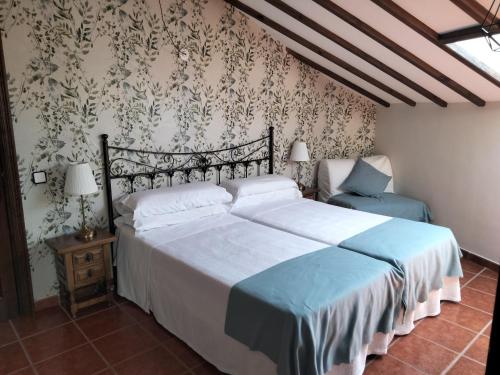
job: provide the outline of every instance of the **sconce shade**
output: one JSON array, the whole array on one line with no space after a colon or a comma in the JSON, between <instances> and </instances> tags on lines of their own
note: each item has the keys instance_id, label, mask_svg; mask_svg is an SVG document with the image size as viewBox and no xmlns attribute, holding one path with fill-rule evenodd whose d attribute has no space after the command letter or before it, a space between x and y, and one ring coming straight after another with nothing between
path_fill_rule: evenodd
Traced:
<instances>
[{"instance_id":1,"label":"sconce shade","mask_svg":"<svg viewBox=\"0 0 500 375\"><path fill-rule=\"evenodd\" d=\"M79 164L74 164L69 166L66 173L65 184L65 193L68 195L86 195L96 193L98 189L91 167L88 163L83 163Z\"/></svg>"},{"instance_id":2,"label":"sconce shade","mask_svg":"<svg viewBox=\"0 0 500 375\"><path fill-rule=\"evenodd\" d=\"M304 142L299 141L295 141L292 148L290 158L291 161L300 162L305 161L309 161L309 155L306 143Z\"/></svg>"}]
</instances>

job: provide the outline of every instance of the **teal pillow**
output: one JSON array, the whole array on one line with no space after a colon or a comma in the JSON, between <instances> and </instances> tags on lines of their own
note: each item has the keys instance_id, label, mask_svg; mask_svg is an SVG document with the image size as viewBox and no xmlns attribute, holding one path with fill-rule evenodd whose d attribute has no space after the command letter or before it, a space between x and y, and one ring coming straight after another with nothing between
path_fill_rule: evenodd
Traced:
<instances>
[{"instance_id":1,"label":"teal pillow","mask_svg":"<svg viewBox=\"0 0 500 375\"><path fill-rule=\"evenodd\" d=\"M392 177L381 172L360 158L356 162L352 170L349 175L339 188L344 191L355 193L362 196L371 197L379 197L384 191Z\"/></svg>"}]
</instances>

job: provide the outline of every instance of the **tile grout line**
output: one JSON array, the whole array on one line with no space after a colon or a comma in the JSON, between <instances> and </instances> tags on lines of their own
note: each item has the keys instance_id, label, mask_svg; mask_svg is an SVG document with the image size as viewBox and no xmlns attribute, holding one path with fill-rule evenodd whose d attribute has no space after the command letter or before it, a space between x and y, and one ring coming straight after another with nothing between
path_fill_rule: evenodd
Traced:
<instances>
[{"instance_id":1,"label":"tile grout line","mask_svg":"<svg viewBox=\"0 0 500 375\"><path fill-rule=\"evenodd\" d=\"M477 363L478 364L483 365L481 366L486 366L486 364L479 361L475 359L464 354L463 357L464 358L468 359L469 360Z\"/></svg>"},{"instance_id":2,"label":"tile grout line","mask_svg":"<svg viewBox=\"0 0 500 375\"><path fill-rule=\"evenodd\" d=\"M41 331L35 334L23 337L21 340L25 340L48 332L51 330L63 327L63 326L71 324L77 327L77 329L83 336L86 341L83 343L72 347L55 354L36 362L33 362L34 365L37 365L41 363L52 359L60 355L65 354L71 351L82 347L88 344L87 340L94 341L106 337L119 331L137 324L138 323L132 323L130 324L112 331L104 335L91 340L84 334L78 325L76 320L72 319L62 324ZM99 372L104 370L98 370Z\"/></svg>"},{"instance_id":3,"label":"tile grout line","mask_svg":"<svg viewBox=\"0 0 500 375\"><path fill-rule=\"evenodd\" d=\"M33 361L33 365L35 366L47 361L55 358L59 356L67 353L73 350L78 349L88 344L86 343L88 342L83 342L83 343L64 350L41 360L34 362L36 361Z\"/></svg>"},{"instance_id":4,"label":"tile grout line","mask_svg":"<svg viewBox=\"0 0 500 375\"><path fill-rule=\"evenodd\" d=\"M413 333L418 326L419 325L424 321L424 319L431 317L436 317L440 315L433 316L430 315L417 320L415 324L415 320L413 323L414 327L413 328L408 334L404 335L394 335L393 339L392 340L387 347L387 353L383 355L389 355L393 358L397 359L398 361L406 364L421 372L423 372L415 368L409 364L389 354L389 349L397 342L403 337L405 337ZM365 369L371 365L375 360L374 358L368 361L367 361L365 365ZM444 300L440 300L440 306L443 301Z\"/></svg>"},{"instance_id":5,"label":"tile grout line","mask_svg":"<svg viewBox=\"0 0 500 375\"><path fill-rule=\"evenodd\" d=\"M104 307L101 309L87 314L77 318L73 318L69 315L68 311L67 313L63 307L60 308L70 317L70 319L73 321L80 321L98 314L109 310L113 308L118 308L118 305L114 304L112 304L112 305Z\"/></svg>"},{"instance_id":6,"label":"tile grout line","mask_svg":"<svg viewBox=\"0 0 500 375\"><path fill-rule=\"evenodd\" d=\"M27 360L28 360L29 365L35 374L36 375L38 375L38 372L33 363L30 356L19 335L14 325L10 319L9 322L9 323L15 334L19 344L21 347Z\"/></svg>"},{"instance_id":7,"label":"tile grout line","mask_svg":"<svg viewBox=\"0 0 500 375\"><path fill-rule=\"evenodd\" d=\"M485 332L489 325L488 323L483 329L476 334L476 335L466 346L450 364L444 369L442 373L445 374L449 372L452 368L464 355L481 335Z\"/></svg>"},{"instance_id":8,"label":"tile grout line","mask_svg":"<svg viewBox=\"0 0 500 375\"><path fill-rule=\"evenodd\" d=\"M461 301L461 302L457 303L460 305L465 306L472 309L482 313L485 314L489 315L491 318L493 314L490 312L480 309L476 307L471 306Z\"/></svg>"},{"instance_id":9,"label":"tile grout line","mask_svg":"<svg viewBox=\"0 0 500 375\"><path fill-rule=\"evenodd\" d=\"M436 316L452 324L467 330L476 334L471 340L465 347L461 353L457 352L443 345L428 339L414 332L417 327L424 319L429 317L422 318L416 323L414 328L409 334L404 336L412 334L420 338L428 341L440 347L449 351L455 355L455 357L445 369L442 373L444 374L449 371L454 364L462 357L469 359L471 358L464 355L467 350L472 346L477 338L482 336L491 324L491 320L478 332L475 331L454 322L441 317L441 313ZM388 352L386 355L408 366L421 373L426 374L426 372L417 368L410 364L394 356ZM487 268L483 268L483 269L479 271L460 288L461 289L477 277L481 275ZM402 337L398 336L397 338L393 340L389 346L389 349L397 341ZM462 302L459 303L476 310L486 313L484 311L462 303ZM471 359L477 363L485 366L478 361ZM366 367L375 361L373 359ZM446 301L441 301L440 304L441 304Z\"/></svg>"},{"instance_id":10,"label":"tile grout line","mask_svg":"<svg viewBox=\"0 0 500 375\"><path fill-rule=\"evenodd\" d=\"M420 335L416 333L414 333L415 336L425 340L446 350L451 352L456 355L459 355L460 353L444 345L430 339ZM477 336L475 336L470 340L472 340Z\"/></svg>"},{"instance_id":11,"label":"tile grout line","mask_svg":"<svg viewBox=\"0 0 500 375\"><path fill-rule=\"evenodd\" d=\"M103 361L108 368L110 369L113 374L116 374L116 371L112 368L110 364L107 360L102 354L95 346L92 342L79 326L76 321L76 320L73 319L65 309L62 309L66 315L70 318L71 321L77 329L83 336L87 341L88 343Z\"/></svg>"},{"instance_id":12,"label":"tile grout line","mask_svg":"<svg viewBox=\"0 0 500 375\"><path fill-rule=\"evenodd\" d=\"M69 320L51 327L43 329L34 333L21 337L19 336L21 340L24 340L47 332L53 329L62 327L63 326L71 322L72 321L79 321L102 312L106 311L114 307L118 308L118 305L115 305L107 307L84 316L77 319L73 319L65 310L61 305L58 305L59 309L63 311L63 312L69 319ZM12 324L15 329L15 325ZM4 346L6 345L2 345L0 348Z\"/></svg>"},{"instance_id":13,"label":"tile grout line","mask_svg":"<svg viewBox=\"0 0 500 375\"><path fill-rule=\"evenodd\" d=\"M437 318L453 325L459 327L468 331L474 334L482 330L482 327L479 331L469 328L458 323L447 319L441 316L442 315L438 315L434 318ZM486 326L487 328L490 324L491 322L491 318L487 324L486 322ZM468 307L470 307L467 305L463 305Z\"/></svg>"},{"instance_id":14,"label":"tile grout line","mask_svg":"<svg viewBox=\"0 0 500 375\"><path fill-rule=\"evenodd\" d=\"M135 325L138 325L138 323L134 321L133 323L127 324L122 327L115 329L101 336L96 337L91 339L89 337L88 339L89 341L94 342L103 338L105 338L120 331L131 327ZM77 323L75 320L75 324L80 328Z\"/></svg>"},{"instance_id":15,"label":"tile grout line","mask_svg":"<svg viewBox=\"0 0 500 375\"><path fill-rule=\"evenodd\" d=\"M19 338L22 340L28 339L38 335L43 334L53 329L59 328L71 322L71 320L67 321L64 321L66 322L47 328L43 329L34 333L21 337Z\"/></svg>"},{"instance_id":16,"label":"tile grout line","mask_svg":"<svg viewBox=\"0 0 500 375\"><path fill-rule=\"evenodd\" d=\"M15 375L20 373L28 369L32 369L33 368L29 365L18 369L11 372L9 372L5 375Z\"/></svg>"},{"instance_id":17,"label":"tile grout line","mask_svg":"<svg viewBox=\"0 0 500 375\"><path fill-rule=\"evenodd\" d=\"M470 282L477 278L479 275L483 273L486 268L484 268L474 274L469 280L462 285L461 285L460 289L462 289L467 286Z\"/></svg>"},{"instance_id":18,"label":"tile grout line","mask_svg":"<svg viewBox=\"0 0 500 375\"><path fill-rule=\"evenodd\" d=\"M399 362L404 364L410 367L418 372L424 374L428 374L425 371L418 368L400 359L389 353L386 355L398 361Z\"/></svg>"},{"instance_id":19,"label":"tile grout line","mask_svg":"<svg viewBox=\"0 0 500 375\"><path fill-rule=\"evenodd\" d=\"M466 286L466 288L482 293L487 295L492 296L493 296L494 298L495 294L479 289L471 287L472 286Z\"/></svg>"},{"instance_id":20,"label":"tile grout line","mask_svg":"<svg viewBox=\"0 0 500 375\"><path fill-rule=\"evenodd\" d=\"M477 332L448 320L440 318L450 323L460 327L469 331L475 334L474 336L466 346L462 352L457 352L445 346L434 341L424 337L418 334L413 331L405 336L412 334L420 338L430 342L443 348L453 353L455 357L449 366L442 372L443 374L447 371L449 371L449 367L453 364L457 362L458 360L468 349L475 341L479 337L487 330L491 323L491 319L480 331ZM426 373L425 371L421 370L389 353L386 354L390 356L422 373ZM419 322L423 321L422 318ZM403 337L402 335L397 338ZM465 357L469 359L466 355ZM481 362L476 361L477 363Z\"/></svg>"},{"instance_id":21,"label":"tile grout line","mask_svg":"<svg viewBox=\"0 0 500 375\"><path fill-rule=\"evenodd\" d=\"M497 271L497 277L494 277L486 275L484 273L489 270L493 272L495 272L487 267L482 267L484 268L480 271L477 272L482 274L484 275L480 275L483 277L495 280L495 281L497 280L499 275L498 276L499 271L498 273ZM469 272L471 271L466 271Z\"/></svg>"},{"instance_id":22,"label":"tile grout line","mask_svg":"<svg viewBox=\"0 0 500 375\"><path fill-rule=\"evenodd\" d=\"M1 349L9 345L16 343L19 340L15 339L14 340L1 345L0 344L0 349Z\"/></svg>"},{"instance_id":23,"label":"tile grout line","mask_svg":"<svg viewBox=\"0 0 500 375\"><path fill-rule=\"evenodd\" d=\"M110 364L110 367L114 367L120 365L125 362L129 360L137 357L143 354L147 353L156 349L159 348L159 345L153 345L153 346L142 350L134 354L113 364Z\"/></svg>"},{"instance_id":24,"label":"tile grout line","mask_svg":"<svg viewBox=\"0 0 500 375\"><path fill-rule=\"evenodd\" d=\"M481 276L481 277L496 281L498 280L498 277L495 277L489 276L485 274L484 274L482 275ZM488 270L488 268L484 269L487 270Z\"/></svg>"},{"instance_id":25,"label":"tile grout line","mask_svg":"<svg viewBox=\"0 0 500 375\"><path fill-rule=\"evenodd\" d=\"M184 362L174 354L167 348L163 346L161 341L148 331L142 326L141 322L134 318L129 312L124 309L121 309L118 304L117 308L124 312L128 317L132 319L135 323L119 329L113 331L105 335L95 339L97 340L110 335L122 329L130 327L134 325L138 326L138 327L154 340L157 345L143 350L130 356L127 358L117 362L110 367L116 366L145 353L152 351L159 347L163 347L165 349L177 359L180 363L184 365ZM189 367L185 366L187 370L189 373Z\"/></svg>"},{"instance_id":26,"label":"tile grout line","mask_svg":"<svg viewBox=\"0 0 500 375\"><path fill-rule=\"evenodd\" d=\"M64 312L70 320L60 324L23 337L25 339L45 333L53 329L61 327L72 322L87 341L86 343L79 345L38 362L36 364L46 361L75 349L82 347L88 343L100 356L108 367L97 371L95 375L109 369L115 374L113 366L104 358L100 352L79 326L76 322L111 309L115 307L120 309L135 322L115 330L97 338L94 341L112 334L120 330L137 324L141 329L155 340L159 345L165 349L184 365L184 362L174 353L160 340L143 327L142 322L134 318L129 312L124 309L120 308L120 304L113 300L114 304L101 310L96 311L78 319L72 319L69 315L63 308L59 306ZM482 328L465 348L445 370L448 371L461 357L465 357L477 363L484 365L480 362L464 355L477 338L484 334L491 323L491 321ZM18 339L0 346L1 347L19 342L29 362L29 366L14 371L14 373L30 367L34 370L36 374L38 373L34 367L34 363L31 359L15 327L11 321L9 321L11 327ZM488 268L483 268L460 287L462 289L468 286L472 281L481 276L493 280L495 279L481 274ZM144 353L155 349L157 347L153 347L145 350L124 360L117 363L118 364ZM192 367L185 365L188 369L185 373L191 372L204 364L199 364ZM451 321L441 318L455 325L473 332L473 330ZM421 370L417 369L409 364L389 354L388 355L400 362L404 363L421 372ZM490 295L492 294L469 286L470 289ZM486 313L486 311L465 304L464 305L478 311ZM391 346L401 338L397 336L389 346ZM415 325L415 328L424 320L420 319ZM439 344L434 343L455 353L458 353ZM417 337L425 338L416 334ZM373 360L367 364L373 363Z\"/></svg>"},{"instance_id":27,"label":"tile grout line","mask_svg":"<svg viewBox=\"0 0 500 375\"><path fill-rule=\"evenodd\" d=\"M142 326L141 322L137 322L137 323L141 330L142 330L152 337L159 345L161 347L167 351L169 353L187 369L188 370L182 373L183 374L190 372L192 368L191 368L186 364L185 364L183 360L174 353L159 339L147 330ZM135 319L128 311L124 310L123 310L125 314L126 314L131 318L135 320ZM152 314L153 319L156 323L156 320ZM160 325L161 329L165 329L164 327ZM197 366L192 367L196 369ZM177 338L176 336L172 334L173 336ZM129 359L133 357L128 358Z\"/></svg>"},{"instance_id":28,"label":"tile grout line","mask_svg":"<svg viewBox=\"0 0 500 375\"><path fill-rule=\"evenodd\" d=\"M194 369L198 367L198 365L202 365L203 364L198 364L191 367L186 364L183 360L166 345L166 342L160 342L160 346L166 350L168 352L184 366L187 370L187 372L189 372ZM190 350L193 350L204 362L208 362L183 341L178 338L174 334L174 337L178 340L182 341L183 344L188 346Z\"/></svg>"},{"instance_id":29,"label":"tile grout line","mask_svg":"<svg viewBox=\"0 0 500 375\"><path fill-rule=\"evenodd\" d=\"M456 323L456 322L449 320L445 318L440 318L449 323L451 323L459 327L467 330L475 334L476 334L479 332L483 331L484 328L488 328L490 325L492 321L492 319L489 320L485 325L485 326L478 331L472 330L474 329L468 328L466 327ZM489 337L488 335L487 337Z\"/></svg>"}]
</instances>

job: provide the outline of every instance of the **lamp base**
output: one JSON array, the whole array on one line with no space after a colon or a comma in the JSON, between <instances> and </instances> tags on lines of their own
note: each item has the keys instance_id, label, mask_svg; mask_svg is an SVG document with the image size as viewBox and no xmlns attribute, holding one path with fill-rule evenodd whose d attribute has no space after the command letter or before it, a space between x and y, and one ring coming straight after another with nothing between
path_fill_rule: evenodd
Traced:
<instances>
[{"instance_id":1,"label":"lamp base","mask_svg":"<svg viewBox=\"0 0 500 375\"><path fill-rule=\"evenodd\" d=\"M97 232L93 229L86 226L85 226L81 228L79 233L76 236L76 238L82 241L90 241L95 237L96 233Z\"/></svg>"}]
</instances>

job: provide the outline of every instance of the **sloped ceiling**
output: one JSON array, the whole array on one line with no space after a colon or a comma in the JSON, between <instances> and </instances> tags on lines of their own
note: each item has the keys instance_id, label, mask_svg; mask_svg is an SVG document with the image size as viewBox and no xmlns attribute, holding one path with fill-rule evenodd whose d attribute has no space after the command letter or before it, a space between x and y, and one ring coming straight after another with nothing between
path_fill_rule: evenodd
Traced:
<instances>
[{"instance_id":1,"label":"sloped ceiling","mask_svg":"<svg viewBox=\"0 0 500 375\"><path fill-rule=\"evenodd\" d=\"M416 32L370 0L333 0L332 2L347 11L413 54L461 85L486 102L500 101L500 87L491 82L462 63ZM466 98L437 80L352 26L311 0L283 0L284 3L353 44L367 53L434 94L448 103L468 102ZM418 103L426 103L432 101L411 88L298 21L264 0L241 0L241 2L344 61ZM449 0L394 0L395 3L438 33L443 33L479 24ZM260 25L291 49L359 86L389 103L400 103L400 100L360 78L349 71L331 62L264 24ZM483 6L489 7L491 0L479 0Z\"/></svg>"}]
</instances>

